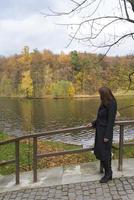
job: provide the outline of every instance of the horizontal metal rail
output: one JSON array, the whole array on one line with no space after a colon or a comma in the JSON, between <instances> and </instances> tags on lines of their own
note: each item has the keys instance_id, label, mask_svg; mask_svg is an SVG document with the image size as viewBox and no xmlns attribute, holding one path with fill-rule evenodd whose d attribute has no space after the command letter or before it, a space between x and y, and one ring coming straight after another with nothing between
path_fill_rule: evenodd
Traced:
<instances>
[{"instance_id":1,"label":"horizontal metal rail","mask_svg":"<svg viewBox=\"0 0 134 200\"><path fill-rule=\"evenodd\" d=\"M82 153L83 152L92 151L93 149L93 147L90 148L80 149L73 150L63 151L49 153L41 154L37 154L37 158L49 157L62 155L71 154Z\"/></svg>"},{"instance_id":2,"label":"horizontal metal rail","mask_svg":"<svg viewBox=\"0 0 134 200\"><path fill-rule=\"evenodd\" d=\"M134 142L126 142L122 145L127 146L133 146L134 144Z\"/></svg>"},{"instance_id":3,"label":"horizontal metal rail","mask_svg":"<svg viewBox=\"0 0 134 200\"><path fill-rule=\"evenodd\" d=\"M0 162L0 166L8 164L12 164L15 163L16 160L14 159L12 160L4 161Z\"/></svg>"}]
</instances>

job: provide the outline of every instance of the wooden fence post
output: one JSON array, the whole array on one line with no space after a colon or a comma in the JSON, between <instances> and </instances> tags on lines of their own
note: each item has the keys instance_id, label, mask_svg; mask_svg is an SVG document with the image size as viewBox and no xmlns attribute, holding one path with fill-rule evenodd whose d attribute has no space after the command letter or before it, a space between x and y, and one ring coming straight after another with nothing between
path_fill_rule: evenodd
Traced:
<instances>
[{"instance_id":1,"label":"wooden fence post","mask_svg":"<svg viewBox=\"0 0 134 200\"><path fill-rule=\"evenodd\" d=\"M124 135L124 125L122 124L121 123L120 128L119 142L119 153L118 166L118 170L121 171L122 171L123 167L123 149Z\"/></svg>"}]
</instances>

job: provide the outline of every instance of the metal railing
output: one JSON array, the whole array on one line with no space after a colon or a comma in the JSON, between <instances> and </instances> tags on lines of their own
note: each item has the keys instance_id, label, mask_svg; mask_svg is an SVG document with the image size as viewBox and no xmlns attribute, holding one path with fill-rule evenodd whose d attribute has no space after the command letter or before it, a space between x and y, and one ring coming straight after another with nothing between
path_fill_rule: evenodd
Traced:
<instances>
[{"instance_id":1,"label":"metal railing","mask_svg":"<svg viewBox=\"0 0 134 200\"><path fill-rule=\"evenodd\" d=\"M37 146L38 138L49 135L49 136L62 133L77 131L84 130L88 130L92 128L93 127L81 126L80 127L70 128L54 130L55 131L47 131L43 133L36 134L32 134L15 138L9 140L3 141L0 142L0 146L3 145L9 144L10 143L14 143L15 145L15 159L0 162L0 166L4 165L9 164L15 163L16 169L16 184L19 184L20 182L20 141L25 140L23 139L28 139L32 138L33 140L33 157L32 161L33 175L33 182L37 182L37 165L38 159L40 159L44 157L58 156L61 155L79 153L90 151L94 150L93 149L93 147L82 149L71 150L65 151L55 152L42 154L38 154L38 148ZM123 147L126 145L134 145L134 143L124 143L124 126L129 125L134 125L134 120L128 120L126 121L116 121L115 124L116 125L120 127L119 142L119 151L118 166L118 170L121 171L122 171L123 167Z\"/></svg>"}]
</instances>

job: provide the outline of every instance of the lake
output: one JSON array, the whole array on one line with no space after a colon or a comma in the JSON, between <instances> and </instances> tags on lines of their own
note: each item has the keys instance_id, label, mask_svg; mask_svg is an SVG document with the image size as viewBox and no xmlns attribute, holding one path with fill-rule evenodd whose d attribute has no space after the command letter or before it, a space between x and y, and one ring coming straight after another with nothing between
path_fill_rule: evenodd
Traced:
<instances>
[{"instance_id":1,"label":"lake","mask_svg":"<svg viewBox=\"0 0 134 200\"><path fill-rule=\"evenodd\" d=\"M84 125L96 118L96 115L99 104L99 98L63 99L31 99L9 98L0 98L0 130L6 132L11 135L18 136L24 135L32 133L39 133L43 132L47 130L54 130L60 128L72 127ZM94 130L88 131L82 131L75 133L69 133L58 135L52 136L52 138L48 137L46 138L49 139L66 142L66 143L83 144L84 146L92 144L94 140ZM134 105L134 96L125 96L117 98L118 106L119 111L120 108L131 105ZM134 119L134 106L129 108L121 110L120 113L121 114L120 119ZM125 139L134 139L134 130L132 126L127 126L125 129ZM114 140L118 141L118 131L119 133L118 127L115 127L114 134Z\"/></svg>"}]
</instances>

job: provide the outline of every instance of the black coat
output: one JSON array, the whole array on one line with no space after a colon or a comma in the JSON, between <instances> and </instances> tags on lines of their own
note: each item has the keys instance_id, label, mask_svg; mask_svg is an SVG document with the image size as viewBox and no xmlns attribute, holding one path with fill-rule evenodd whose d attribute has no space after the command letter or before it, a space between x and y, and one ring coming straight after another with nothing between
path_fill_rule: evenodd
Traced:
<instances>
[{"instance_id":1,"label":"black coat","mask_svg":"<svg viewBox=\"0 0 134 200\"><path fill-rule=\"evenodd\" d=\"M101 105L98 110L97 119L93 122L92 123L93 127L96 128L95 137L94 153L97 159L102 160L100 161L109 160L111 157L112 142L113 136L113 128L115 120L117 108L117 104L115 100L112 100L107 106ZM104 142L104 138L110 139L109 140L108 142Z\"/></svg>"}]
</instances>

